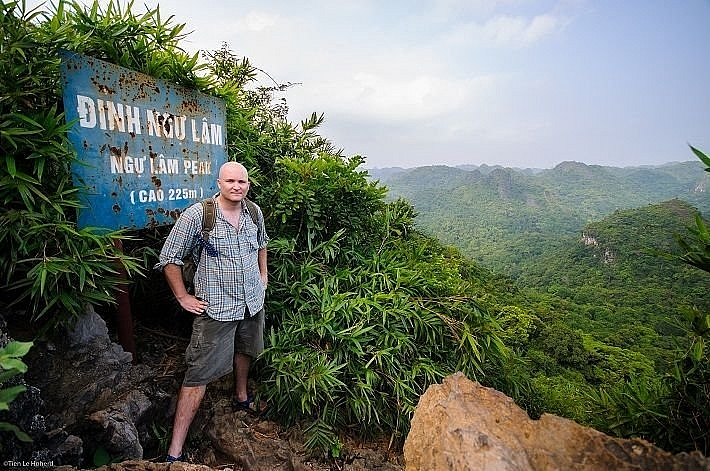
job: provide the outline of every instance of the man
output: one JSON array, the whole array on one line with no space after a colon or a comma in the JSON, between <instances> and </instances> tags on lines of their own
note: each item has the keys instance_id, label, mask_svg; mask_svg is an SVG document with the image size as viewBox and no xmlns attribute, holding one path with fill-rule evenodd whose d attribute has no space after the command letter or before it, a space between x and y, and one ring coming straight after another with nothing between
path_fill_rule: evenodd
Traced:
<instances>
[{"instance_id":1,"label":"man","mask_svg":"<svg viewBox=\"0 0 710 471\"><path fill-rule=\"evenodd\" d=\"M266 245L268 241L262 211L256 204L256 223L252 220L245 199L249 189L248 173L244 166L235 162L228 162L221 166L217 180L219 192L215 197L216 211L215 225L202 249L194 280L195 296L187 292L182 275L182 260L193 248L197 240L201 237L203 208L201 202L190 206L178 219L166 240L155 268L162 269L172 292L183 309L195 315L191 340L185 354L187 369L178 397L171 443L168 451L167 462L177 461L183 458L183 447L189 427L202 400L208 383L232 371L232 364L235 372L235 407L259 411L252 395L247 389L248 374L251 360L260 354L263 348L264 310L264 295L268 281Z\"/></svg>"}]
</instances>

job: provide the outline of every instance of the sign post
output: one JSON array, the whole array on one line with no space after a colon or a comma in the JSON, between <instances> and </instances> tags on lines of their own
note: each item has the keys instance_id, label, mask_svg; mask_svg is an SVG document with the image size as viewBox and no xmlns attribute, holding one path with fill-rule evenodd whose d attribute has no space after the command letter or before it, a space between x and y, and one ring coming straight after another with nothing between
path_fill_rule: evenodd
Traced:
<instances>
[{"instance_id":1,"label":"sign post","mask_svg":"<svg viewBox=\"0 0 710 471\"><path fill-rule=\"evenodd\" d=\"M83 206L78 212L78 228L95 227L110 230L126 229L133 230L172 224L187 206L215 193L219 167L227 161L225 127L226 107L222 100L100 60L66 51L60 53L64 105L67 122L73 122L68 137L79 157L71 168L75 186L80 188L79 199ZM119 294L119 330L131 338L122 340L123 348L134 354L130 306L124 306L128 298Z\"/></svg>"}]
</instances>

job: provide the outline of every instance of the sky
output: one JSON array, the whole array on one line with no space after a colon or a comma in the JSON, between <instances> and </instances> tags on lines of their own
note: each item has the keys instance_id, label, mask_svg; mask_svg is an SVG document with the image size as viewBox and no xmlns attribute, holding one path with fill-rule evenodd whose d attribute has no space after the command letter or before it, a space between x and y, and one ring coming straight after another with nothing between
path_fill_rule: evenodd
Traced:
<instances>
[{"instance_id":1,"label":"sky","mask_svg":"<svg viewBox=\"0 0 710 471\"><path fill-rule=\"evenodd\" d=\"M284 94L289 106L289 120L295 125L315 112L326 117L319 131L347 156L363 155L369 168L480 164L520 167L550 168L564 161L622 167L696 160L688 145L710 152L710 0L302 0L298 1L238 0L136 0L134 7L140 12L159 6L162 18L174 15L173 23L185 23L190 34L182 45L190 51L219 49L223 43L260 69L259 84L294 83Z\"/></svg>"}]
</instances>

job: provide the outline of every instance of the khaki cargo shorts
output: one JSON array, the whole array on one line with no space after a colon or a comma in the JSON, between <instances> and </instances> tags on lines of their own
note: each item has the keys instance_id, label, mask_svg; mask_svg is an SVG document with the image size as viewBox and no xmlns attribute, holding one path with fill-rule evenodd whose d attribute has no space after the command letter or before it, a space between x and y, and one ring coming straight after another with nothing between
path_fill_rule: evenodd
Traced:
<instances>
[{"instance_id":1,"label":"khaki cargo shorts","mask_svg":"<svg viewBox=\"0 0 710 471\"><path fill-rule=\"evenodd\" d=\"M193 322L191 339L185 353L187 368L183 382L183 386L191 387L205 385L233 371L233 359L236 347L236 352L256 358L264 349L263 336L265 317L263 307L257 314L243 320L233 321L217 321L205 315L196 317Z\"/></svg>"}]
</instances>

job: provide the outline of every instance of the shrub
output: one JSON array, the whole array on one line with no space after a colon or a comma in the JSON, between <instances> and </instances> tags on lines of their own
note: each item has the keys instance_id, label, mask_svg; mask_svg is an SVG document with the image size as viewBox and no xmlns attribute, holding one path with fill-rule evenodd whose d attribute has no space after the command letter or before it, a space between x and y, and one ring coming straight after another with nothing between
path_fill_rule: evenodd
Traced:
<instances>
[{"instance_id":1,"label":"shrub","mask_svg":"<svg viewBox=\"0 0 710 471\"><path fill-rule=\"evenodd\" d=\"M101 59L224 99L227 107L226 131L228 155L249 167L253 198L264 208L270 241L269 346L255 371L281 420L305 424L309 445L336 455L340 448L338 434L349 429L363 435L392 434L396 439L404 436L419 395L431 384L460 369L473 377L484 375L484 364L502 353L497 324L477 303L469 289L475 282L462 274L477 272L458 254L413 231L413 208L402 201L384 203L385 188L367 180L367 173L358 169L365 159L358 156L347 158L316 130L325 118L314 113L295 126L286 120L286 102L274 98L288 86L252 87L258 70L245 58L239 59L225 47L202 57L186 55L180 47L184 26L161 18L158 8L137 16L131 1L122 8L113 0L103 7L96 1L87 7L59 0L50 13L26 11L24 3L12 2L0 6L3 41L0 45L0 149L7 158L0 168L0 192L4 205L0 218L0 268L5 274L2 300L26 304L29 313L50 323L66 321L83 312L84 304L112 304L122 269L135 278L153 265L161 235L140 231L133 234L75 227L78 188L72 185L69 168L76 157L67 140L60 90L58 50L64 49ZM132 257L119 250L122 241L130 242Z\"/></svg>"},{"instance_id":2,"label":"shrub","mask_svg":"<svg viewBox=\"0 0 710 471\"><path fill-rule=\"evenodd\" d=\"M13 385L2 387L12 378L27 371L27 365L20 359L29 352L33 344L32 342L24 342L12 341L0 349L0 411L7 411L11 402L20 394L26 390L25 386L21 384ZM0 421L0 431L10 432L14 433L15 437L20 440L26 442L31 442L32 440L29 436L16 425L8 422Z\"/></svg>"}]
</instances>

